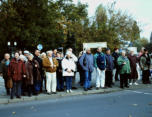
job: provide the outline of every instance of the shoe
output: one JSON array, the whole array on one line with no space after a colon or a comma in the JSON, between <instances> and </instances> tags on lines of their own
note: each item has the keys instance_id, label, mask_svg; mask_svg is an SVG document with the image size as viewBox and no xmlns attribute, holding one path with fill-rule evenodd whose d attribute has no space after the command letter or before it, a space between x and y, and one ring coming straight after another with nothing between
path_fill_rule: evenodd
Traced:
<instances>
[{"instance_id":1,"label":"shoe","mask_svg":"<svg viewBox=\"0 0 152 117\"><path fill-rule=\"evenodd\" d=\"M52 92L52 94L58 94L56 92Z\"/></svg>"},{"instance_id":2,"label":"shoe","mask_svg":"<svg viewBox=\"0 0 152 117\"><path fill-rule=\"evenodd\" d=\"M51 95L51 93L49 92L46 94Z\"/></svg>"},{"instance_id":3,"label":"shoe","mask_svg":"<svg viewBox=\"0 0 152 117\"><path fill-rule=\"evenodd\" d=\"M124 87L119 87L122 89L124 89Z\"/></svg>"},{"instance_id":4,"label":"shoe","mask_svg":"<svg viewBox=\"0 0 152 117\"><path fill-rule=\"evenodd\" d=\"M135 86L139 85L136 81L134 84L135 85L137 85Z\"/></svg>"},{"instance_id":5,"label":"shoe","mask_svg":"<svg viewBox=\"0 0 152 117\"><path fill-rule=\"evenodd\" d=\"M124 86L127 88L129 88L129 86Z\"/></svg>"},{"instance_id":6,"label":"shoe","mask_svg":"<svg viewBox=\"0 0 152 117\"><path fill-rule=\"evenodd\" d=\"M88 89L86 88L84 88L84 91L88 91Z\"/></svg>"},{"instance_id":7,"label":"shoe","mask_svg":"<svg viewBox=\"0 0 152 117\"><path fill-rule=\"evenodd\" d=\"M68 90L65 92L69 93L71 91Z\"/></svg>"},{"instance_id":8,"label":"shoe","mask_svg":"<svg viewBox=\"0 0 152 117\"><path fill-rule=\"evenodd\" d=\"M106 89L106 87L101 87L101 89Z\"/></svg>"},{"instance_id":9,"label":"shoe","mask_svg":"<svg viewBox=\"0 0 152 117\"><path fill-rule=\"evenodd\" d=\"M75 89L73 90L78 89L76 87L72 87L72 89Z\"/></svg>"},{"instance_id":10,"label":"shoe","mask_svg":"<svg viewBox=\"0 0 152 117\"><path fill-rule=\"evenodd\" d=\"M101 88L97 87L96 86L96 90L99 90Z\"/></svg>"},{"instance_id":11,"label":"shoe","mask_svg":"<svg viewBox=\"0 0 152 117\"><path fill-rule=\"evenodd\" d=\"M72 93L73 92L70 88L69 92Z\"/></svg>"},{"instance_id":12,"label":"shoe","mask_svg":"<svg viewBox=\"0 0 152 117\"><path fill-rule=\"evenodd\" d=\"M92 88L88 88L88 90L92 90Z\"/></svg>"},{"instance_id":13,"label":"shoe","mask_svg":"<svg viewBox=\"0 0 152 117\"><path fill-rule=\"evenodd\" d=\"M64 92L64 89L61 89L61 92Z\"/></svg>"},{"instance_id":14,"label":"shoe","mask_svg":"<svg viewBox=\"0 0 152 117\"><path fill-rule=\"evenodd\" d=\"M17 96L15 97L21 99L21 96Z\"/></svg>"},{"instance_id":15,"label":"shoe","mask_svg":"<svg viewBox=\"0 0 152 117\"><path fill-rule=\"evenodd\" d=\"M14 99L13 95L12 97L11 95L10 99Z\"/></svg>"},{"instance_id":16,"label":"shoe","mask_svg":"<svg viewBox=\"0 0 152 117\"><path fill-rule=\"evenodd\" d=\"M134 83L129 83L130 86L134 85L132 84Z\"/></svg>"}]
</instances>

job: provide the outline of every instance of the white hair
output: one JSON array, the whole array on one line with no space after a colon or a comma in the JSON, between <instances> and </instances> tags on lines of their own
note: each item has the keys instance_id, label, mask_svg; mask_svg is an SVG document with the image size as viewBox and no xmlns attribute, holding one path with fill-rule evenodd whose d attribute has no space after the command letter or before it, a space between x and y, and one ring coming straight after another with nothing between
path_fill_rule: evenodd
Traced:
<instances>
[{"instance_id":1,"label":"white hair","mask_svg":"<svg viewBox=\"0 0 152 117\"><path fill-rule=\"evenodd\" d=\"M21 59L25 59L25 56L24 55L20 55L19 58Z\"/></svg>"},{"instance_id":2,"label":"white hair","mask_svg":"<svg viewBox=\"0 0 152 117\"><path fill-rule=\"evenodd\" d=\"M54 53L52 52L54 51L50 50L46 52L48 56L49 53Z\"/></svg>"},{"instance_id":3,"label":"white hair","mask_svg":"<svg viewBox=\"0 0 152 117\"><path fill-rule=\"evenodd\" d=\"M124 50L123 49L121 53L125 53L126 55L126 51Z\"/></svg>"},{"instance_id":4,"label":"white hair","mask_svg":"<svg viewBox=\"0 0 152 117\"><path fill-rule=\"evenodd\" d=\"M41 57L47 54L44 52L42 54L41 52Z\"/></svg>"}]
</instances>

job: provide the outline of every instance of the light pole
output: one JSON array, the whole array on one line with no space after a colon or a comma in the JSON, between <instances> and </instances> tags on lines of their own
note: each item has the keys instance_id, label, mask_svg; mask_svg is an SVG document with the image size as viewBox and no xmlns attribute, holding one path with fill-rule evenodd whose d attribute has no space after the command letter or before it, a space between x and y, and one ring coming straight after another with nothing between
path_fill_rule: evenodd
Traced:
<instances>
[{"instance_id":1,"label":"light pole","mask_svg":"<svg viewBox=\"0 0 152 117\"><path fill-rule=\"evenodd\" d=\"M13 56L15 51L16 51L17 42L16 41L12 43L14 44L12 46L10 41L7 42L8 48L9 50L12 56Z\"/></svg>"}]
</instances>

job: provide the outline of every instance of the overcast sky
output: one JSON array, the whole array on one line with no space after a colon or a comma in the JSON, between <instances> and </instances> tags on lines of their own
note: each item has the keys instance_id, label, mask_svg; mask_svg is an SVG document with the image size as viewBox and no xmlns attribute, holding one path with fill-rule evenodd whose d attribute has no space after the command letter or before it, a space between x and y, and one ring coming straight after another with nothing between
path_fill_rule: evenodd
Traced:
<instances>
[{"instance_id":1,"label":"overcast sky","mask_svg":"<svg viewBox=\"0 0 152 117\"><path fill-rule=\"evenodd\" d=\"M151 15L152 9L152 0L115 0L117 1L116 6L117 9L122 9L120 10L126 11L130 14L136 19L142 30L141 35L141 37L145 37L149 39L150 37L150 35L152 31L152 13ZM94 16L96 8L97 8L99 4L108 5L106 4L112 3L113 0L73 0L75 4L76 3L79 1L83 3L87 3L89 7L88 8L89 17Z\"/></svg>"}]
</instances>

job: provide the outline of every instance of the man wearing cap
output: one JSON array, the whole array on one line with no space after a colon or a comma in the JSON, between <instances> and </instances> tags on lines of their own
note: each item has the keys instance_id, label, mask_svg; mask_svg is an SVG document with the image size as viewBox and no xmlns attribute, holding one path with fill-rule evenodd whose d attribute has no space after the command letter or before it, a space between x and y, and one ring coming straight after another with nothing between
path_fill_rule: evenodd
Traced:
<instances>
[{"instance_id":1,"label":"man wearing cap","mask_svg":"<svg viewBox=\"0 0 152 117\"><path fill-rule=\"evenodd\" d=\"M143 75L142 80L143 84L150 84L151 83L149 78L150 74L150 63L151 65L150 59L150 55L149 57L148 50L146 49L144 49L144 52L140 59L140 64Z\"/></svg>"},{"instance_id":2,"label":"man wearing cap","mask_svg":"<svg viewBox=\"0 0 152 117\"><path fill-rule=\"evenodd\" d=\"M110 87L111 88L112 87L112 83L113 71L114 66L113 59L111 55L111 52L109 48L107 48L106 51L106 56L105 54L106 58L106 66L105 79L105 85L106 87Z\"/></svg>"}]
</instances>

